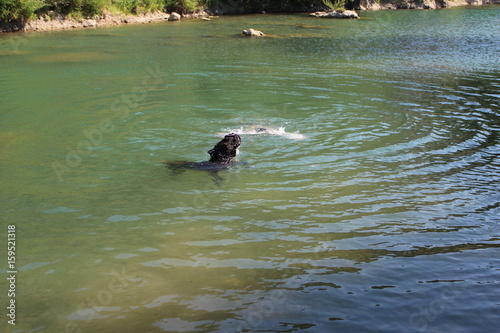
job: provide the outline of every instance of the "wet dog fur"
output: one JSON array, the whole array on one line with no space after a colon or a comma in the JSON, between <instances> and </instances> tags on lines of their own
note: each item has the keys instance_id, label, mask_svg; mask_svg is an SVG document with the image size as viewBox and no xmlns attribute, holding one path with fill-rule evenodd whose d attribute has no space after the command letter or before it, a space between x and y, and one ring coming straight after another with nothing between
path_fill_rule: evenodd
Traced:
<instances>
[{"instance_id":1,"label":"wet dog fur","mask_svg":"<svg viewBox=\"0 0 500 333\"><path fill-rule=\"evenodd\" d=\"M209 161L201 162L177 161L168 161L164 162L169 169L176 174L182 172L187 169L204 170L216 174L217 172L226 168L231 164L233 159L238 154L238 148L242 143L241 137L237 134L232 133L227 135L221 140L211 149L207 152L210 156Z\"/></svg>"},{"instance_id":2,"label":"wet dog fur","mask_svg":"<svg viewBox=\"0 0 500 333\"><path fill-rule=\"evenodd\" d=\"M210 158L209 162L213 163L226 164L231 163L232 159L236 156L238 152L238 148L241 144L241 137L237 134L232 133L227 135L220 141L214 146L215 147L207 152L210 154Z\"/></svg>"}]
</instances>

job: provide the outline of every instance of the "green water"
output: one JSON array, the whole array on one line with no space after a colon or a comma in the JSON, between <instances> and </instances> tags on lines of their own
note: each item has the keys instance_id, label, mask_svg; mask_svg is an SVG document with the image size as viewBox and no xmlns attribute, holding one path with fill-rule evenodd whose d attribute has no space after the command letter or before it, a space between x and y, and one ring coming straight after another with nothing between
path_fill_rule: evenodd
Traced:
<instances>
[{"instance_id":1,"label":"green water","mask_svg":"<svg viewBox=\"0 0 500 333\"><path fill-rule=\"evenodd\" d=\"M224 17L208 22L192 21L46 33L0 34L0 72L1 282L2 327L11 332L493 332L498 324L499 245L500 119L500 7L481 7L442 10L362 12L360 20L320 20L303 14ZM285 134L242 134L241 164L217 174L196 170L174 173L166 169L161 161L203 161L222 133L247 130L254 126L285 127ZM16 226L16 326L8 325L7 236L7 225ZM256 28L271 36L258 39L241 38L238 33L245 28Z\"/></svg>"}]
</instances>

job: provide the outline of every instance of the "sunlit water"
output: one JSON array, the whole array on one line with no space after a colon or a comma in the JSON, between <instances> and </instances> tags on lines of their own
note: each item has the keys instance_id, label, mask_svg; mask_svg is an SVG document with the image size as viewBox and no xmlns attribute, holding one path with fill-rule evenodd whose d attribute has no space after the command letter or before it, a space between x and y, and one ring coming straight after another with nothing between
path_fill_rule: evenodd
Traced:
<instances>
[{"instance_id":1,"label":"sunlit water","mask_svg":"<svg viewBox=\"0 0 500 333\"><path fill-rule=\"evenodd\" d=\"M17 237L16 326L7 324L7 280L1 278L2 324L7 332L495 332L499 312L500 96L500 7L427 11L362 12L363 20L321 20L302 15L262 15L220 18L209 22L193 21L62 32L0 35L0 143L2 276L6 276L6 225L15 224ZM222 134L233 130L244 137L238 164L226 170L172 172L164 167L163 161L203 161ZM237 35L245 28L260 29L271 36L248 40Z\"/></svg>"}]
</instances>

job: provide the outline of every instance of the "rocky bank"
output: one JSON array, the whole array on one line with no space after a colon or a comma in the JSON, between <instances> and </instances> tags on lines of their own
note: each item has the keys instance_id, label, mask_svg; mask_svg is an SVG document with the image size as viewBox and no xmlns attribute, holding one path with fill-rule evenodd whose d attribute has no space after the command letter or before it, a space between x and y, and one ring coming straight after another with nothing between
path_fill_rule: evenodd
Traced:
<instances>
[{"instance_id":1,"label":"rocky bank","mask_svg":"<svg viewBox=\"0 0 500 333\"><path fill-rule=\"evenodd\" d=\"M79 28L90 28L105 27L129 24L142 24L163 21L180 21L181 17L188 18L204 18L209 16L205 11L195 13L182 16L174 12L169 14L164 12L156 12L137 15L114 15L106 12L101 15L92 18L76 19L72 19L50 12L41 16L39 19L30 21L23 24L10 24L0 27L2 32L11 32L22 31L26 32L33 31L42 31L61 30Z\"/></svg>"}]
</instances>

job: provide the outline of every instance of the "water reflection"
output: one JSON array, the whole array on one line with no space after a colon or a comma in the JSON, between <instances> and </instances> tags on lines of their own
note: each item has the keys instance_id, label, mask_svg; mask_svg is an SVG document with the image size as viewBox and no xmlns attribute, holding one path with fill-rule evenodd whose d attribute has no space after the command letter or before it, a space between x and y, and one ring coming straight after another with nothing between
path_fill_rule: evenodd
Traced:
<instances>
[{"instance_id":1,"label":"water reflection","mask_svg":"<svg viewBox=\"0 0 500 333\"><path fill-rule=\"evenodd\" d=\"M71 52L67 53L54 54L39 56L35 56L29 59L29 62L36 63L75 63L101 61L106 61L112 59L112 55L100 52Z\"/></svg>"}]
</instances>

